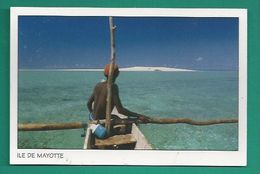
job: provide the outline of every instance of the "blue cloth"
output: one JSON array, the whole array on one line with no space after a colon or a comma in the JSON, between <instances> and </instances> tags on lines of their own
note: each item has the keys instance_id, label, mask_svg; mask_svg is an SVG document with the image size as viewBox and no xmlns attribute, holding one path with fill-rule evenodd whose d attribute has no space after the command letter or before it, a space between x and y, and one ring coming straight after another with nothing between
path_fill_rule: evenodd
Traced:
<instances>
[{"instance_id":1,"label":"blue cloth","mask_svg":"<svg viewBox=\"0 0 260 174\"><path fill-rule=\"evenodd\" d=\"M106 138L107 134L107 132L105 128L106 127L101 126L103 125L98 124L97 128L95 129L94 134L95 134L97 138L102 139Z\"/></svg>"},{"instance_id":2,"label":"blue cloth","mask_svg":"<svg viewBox=\"0 0 260 174\"><path fill-rule=\"evenodd\" d=\"M101 139L106 138L107 134L107 133L106 129L102 126L103 125L97 124L97 127L95 131L94 130L94 135L95 133L96 137ZM95 120L93 114L91 113L89 113L89 120L91 121Z\"/></svg>"}]
</instances>

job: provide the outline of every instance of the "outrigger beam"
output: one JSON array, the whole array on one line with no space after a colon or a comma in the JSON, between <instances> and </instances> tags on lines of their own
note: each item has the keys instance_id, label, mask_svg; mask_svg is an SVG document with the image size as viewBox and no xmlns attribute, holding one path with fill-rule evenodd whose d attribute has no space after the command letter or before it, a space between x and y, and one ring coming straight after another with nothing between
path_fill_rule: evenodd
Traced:
<instances>
[{"instance_id":1,"label":"outrigger beam","mask_svg":"<svg viewBox=\"0 0 260 174\"><path fill-rule=\"evenodd\" d=\"M187 118L152 118L147 122L142 122L139 120L130 120L126 119L112 120L109 122L113 122L114 125L119 124L129 124L133 123L142 124L152 123L153 124L180 124L180 123L193 125L198 126L206 126L218 124L237 123L238 123L238 119L222 119L216 120L198 121ZM88 124L88 123L81 122L71 122L69 123L31 123L19 124L18 127L18 131L41 131L58 130L71 129L75 129L86 128ZM106 123L106 120L99 120L99 123L104 124L102 123ZM89 123L96 124L97 124L97 121L91 121Z\"/></svg>"}]
</instances>

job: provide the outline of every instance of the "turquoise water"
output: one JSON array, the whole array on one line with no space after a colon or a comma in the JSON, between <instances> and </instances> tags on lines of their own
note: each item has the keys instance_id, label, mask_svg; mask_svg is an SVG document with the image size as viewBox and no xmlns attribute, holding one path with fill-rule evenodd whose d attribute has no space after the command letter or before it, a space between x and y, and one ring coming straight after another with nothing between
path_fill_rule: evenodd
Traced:
<instances>
[{"instance_id":1,"label":"turquoise water","mask_svg":"<svg viewBox=\"0 0 260 174\"><path fill-rule=\"evenodd\" d=\"M121 72L117 81L120 91L120 97L124 106L130 110L150 116L163 117L186 117L198 120L202 120L224 118L238 118L238 80L237 71L214 71L204 72ZM81 121L86 121L88 113L86 103L96 83L104 78L102 72L83 72L61 71L19 71L19 90L18 119L19 123L24 123L35 122L39 123ZM183 124L160 125L150 124L145 125L140 125L140 128L154 148L159 149L184 150L238 150L238 124L226 124L200 127ZM82 130L19 132L18 137L18 148L56 148L81 149L83 146Z\"/></svg>"}]
</instances>

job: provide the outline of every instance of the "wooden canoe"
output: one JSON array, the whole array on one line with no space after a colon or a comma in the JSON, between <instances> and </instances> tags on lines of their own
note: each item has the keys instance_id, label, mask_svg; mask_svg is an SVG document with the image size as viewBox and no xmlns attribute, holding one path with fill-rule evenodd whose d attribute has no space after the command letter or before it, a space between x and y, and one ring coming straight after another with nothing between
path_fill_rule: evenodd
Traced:
<instances>
[{"instance_id":1,"label":"wooden canoe","mask_svg":"<svg viewBox=\"0 0 260 174\"><path fill-rule=\"evenodd\" d=\"M119 134L108 137L110 138L103 139L99 139L95 137L92 133L90 124L88 128L87 127L86 133L83 150L84 149L123 149L127 150L146 149L152 149L152 147L147 140L143 134L135 123L132 124L128 126L131 126L131 132L130 132L123 134Z\"/></svg>"},{"instance_id":2,"label":"wooden canoe","mask_svg":"<svg viewBox=\"0 0 260 174\"><path fill-rule=\"evenodd\" d=\"M152 147L138 127L135 123L130 123L132 124L124 125L117 125L113 126L113 130L117 129L116 133L108 138L104 139L99 139L95 137L92 133L91 126L91 124L89 124L87 129L86 132L83 149L123 149L127 150L142 149L152 149ZM123 119L127 117L126 116L119 114L115 108L112 113Z\"/></svg>"}]
</instances>

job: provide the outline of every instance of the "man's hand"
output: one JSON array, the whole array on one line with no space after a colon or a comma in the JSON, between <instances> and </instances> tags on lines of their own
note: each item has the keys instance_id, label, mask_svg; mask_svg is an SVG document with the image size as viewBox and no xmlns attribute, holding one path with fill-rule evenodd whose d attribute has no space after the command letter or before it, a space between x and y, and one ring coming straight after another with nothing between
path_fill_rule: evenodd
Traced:
<instances>
[{"instance_id":1,"label":"man's hand","mask_svg":"<svg viewBox=\"0 0 260 174\"><path fill-rule=\"evenodd\" d=\"M141 116L137 119L144 123L149 123L151 120L152 119L146 116Z\"/></svg>"}]
</instances>

